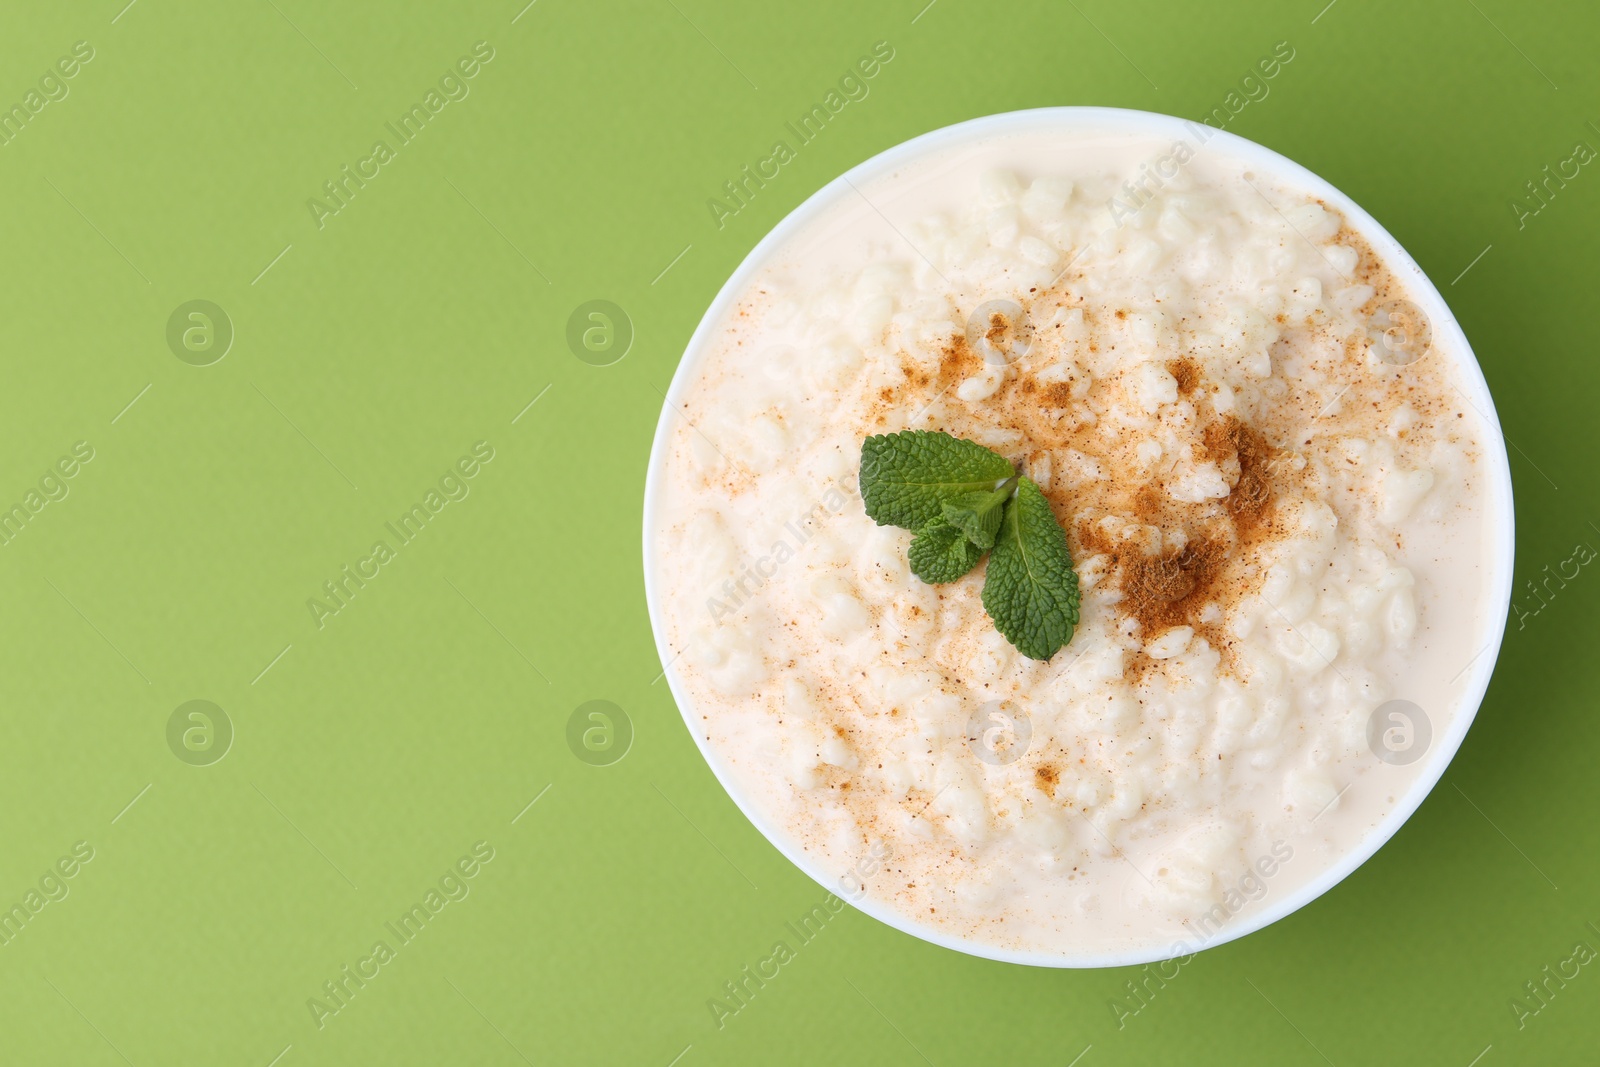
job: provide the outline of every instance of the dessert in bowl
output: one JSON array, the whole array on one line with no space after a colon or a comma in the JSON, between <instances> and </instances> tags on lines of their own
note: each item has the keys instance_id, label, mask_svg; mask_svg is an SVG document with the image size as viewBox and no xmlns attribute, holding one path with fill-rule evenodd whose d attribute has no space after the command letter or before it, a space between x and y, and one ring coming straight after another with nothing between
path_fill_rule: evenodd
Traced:
<instances>
[{"instance_id":1,"label":"dessert in bowl","mask_svg":"<svg viewBox=\"0 0 1600 1067\"><path fill-rule=\"evenodd\" d=\"M645 569L651 616L668 681L697 744L736 803L803 870L871 915L931 941L992 958L1057 967L1127 964L1181 956L1259 928L1328 890L1387 840L1437 781L1468 728L1492 671L1509 599L1512 537L1509 468L1487 387L1458 325L1416 264L1372 218L1321 179L1262 147L1197 123L1114 109L1056 108L983 118L919 138L864 163L814 195L756 247L705 314L671 386L651 459L645 506ZM907 557L914 532L875 522L863 497L863 444L910 432L971 442L1007 461L1061 527L1078 599L1060 647L1019 640L982 593L1000 550L955 580L923 581Z\"/></svg>"}]
</instances>

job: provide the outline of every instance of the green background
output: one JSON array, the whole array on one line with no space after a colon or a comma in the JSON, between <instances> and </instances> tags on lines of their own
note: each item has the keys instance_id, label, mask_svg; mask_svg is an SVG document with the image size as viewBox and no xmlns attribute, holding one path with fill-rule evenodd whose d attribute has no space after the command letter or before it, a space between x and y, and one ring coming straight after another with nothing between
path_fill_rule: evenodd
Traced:
<instances>
[{"instance_id":1,"label":"green background","mask_svg":"<svg viewBox=\"0 0 1600 1067\"><path fill-rule=\"evenodd\" d=\"M10 10L0 44L0 106L18 102L77 40L96 54L1 152L5 387L0 396L0 508L18 503L78 440L95 456L0 552L5 773L0 776L0 908L10 908L79 840L95 855L0 951L0 1063L47 1064L886 1063L1565 1063L1591 1061L1600 1024L1600 967L1586 967L1520 1028L1509 1002L1600 922L1597 576L1583 573L1539 602L1523 583L1600 540L1596 526L1594 306L1600 179L1588 166L1521 227L1508 202L1582 140L1600 148L1599 17L1590 3L1493 0L1003 4L959 0L742 6L698 0L317 4L99 0ZM1201 117L1282 40L1297 56L1228 127L1320 172L1386 224L1438 283L1474 344L1515 447L1519 606L1479 720L1440 787L1387 847L1329 895L1266 930L1200 955L1120 1030L1108 1002L1137 971L1052 972L997 964L934 948L848 909L720 1030L705 1005L823 895L748 826L701 761L665 687L644 607L639 548L643 473L664 390L701 312L750 247L798 202L849 166L914 135L978 115L1044 105L1109 104ZM896 50L871 87L721 230L705 203L881 39ZM319 230L306 204L481 39L495 50L469 87ZM469 887L319 1030L306 1004L480 840L495 850ZM482 439L496 458L320 630L305 604ZM568 716L588 700L612 700L632 720L632 749L609 767L582 763L565 741ZM625 308L636 337L619 363L592 367L568 350L567 318L594 298ZM193 367L167 346L168 316L195 298L220 304L237 334L221 362ZM220 704L236 731L225 759L196 767L168 748L168 717L193 698Z\"/></svg>"}]
</instances>

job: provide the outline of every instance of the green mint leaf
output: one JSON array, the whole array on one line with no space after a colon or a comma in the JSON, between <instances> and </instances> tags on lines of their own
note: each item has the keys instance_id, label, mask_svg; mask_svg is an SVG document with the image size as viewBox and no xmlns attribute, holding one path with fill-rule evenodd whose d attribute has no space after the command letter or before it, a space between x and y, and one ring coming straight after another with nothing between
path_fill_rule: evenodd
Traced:
<instances>
[{"instance_id":1,"label":"green mint leaf","mask_svg":"<svg viewBox=\"0 0 1600 1067\"><path fill-rule=\"evenodd\" d=\"M1078 584L1063 531L1038 486L1029 478L1021 477L1014 498L1008 503L989 562L982 594L983 605L999 631L1027 658L1043 661L1050 659L1071 637L1079 618Z\"/></svg>"},{"instance_id":2,"label":"green mint leaf","mask_svg":"<svg viewBox=\"0 0 1600 1067\"><path fill-rule=\"evenodd\" d=\"M936 518L915 536L908 550L908 559L913 573L925 583L938 584L955 581L972 570L983 556L983 550L969 541L961 529L942 518Z\"/></svg>"},{"instance_id":3,"label":"green mint leaf","mask_svg":"<svg viewBox=\"0 0 1600 1067\"><path fill-rule=\"evenodd\" d=\"M992 548L1003 517L1004 505L1011 496L1016 480L1011 478L994 491L966 493L942 503L942 514L944 519L958 528L973 545L986 550Z\"/></svg>"},{"instance_id":4,"label":"green mint leaf","mask_svg":"<svg viewBox=\"0 0 1600 1067\"><path fill-rule=\"evenodd\" d=\"M866 513L878 523L918 531L942 516L942 504L972 492L992 492L1001 481L1015 474L1009 461L983 446L939 432L918 430L870 437L863 442L860 482Z\"/></svg>"}]
</instances>

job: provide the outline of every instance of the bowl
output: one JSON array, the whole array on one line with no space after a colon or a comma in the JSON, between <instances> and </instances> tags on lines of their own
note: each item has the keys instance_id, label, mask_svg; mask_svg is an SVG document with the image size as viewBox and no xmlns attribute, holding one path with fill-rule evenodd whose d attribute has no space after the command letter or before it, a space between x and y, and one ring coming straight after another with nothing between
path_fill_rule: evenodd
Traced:
<instances>
[{"instance_id":1,"label":"bowl","mask_svg":"<svg viewBox=\"0 0 1600 1067\"><path fill-rule=\"evenodd\" d=\"M1484 421L1483 495L1490 516L1485 600L1486 622L1481 649L1464 669L1463 697L1420 760L1408 790L1396 797L1387 815L1322 873L1197 946L1210 948L1261 929L1308 904L1338 884L1389 840L1438 782L1467 733L1488 685L1503 635L1511 595L1514 539L1510 473L1504 441L1484 377L1458 324L1440 294L1405 250L1376 220L1328 182L1278 153L1228 132L1165 115L1113 108L1061 107L1012 112L975 119L930 132L882 152L830 182L798 206L754 247L716 296L689 341L666 397L650 456L644 503L645 583L649 614L667 681L688 729L710 768L734 802L774 847L821 886L836 892L840 882L764 817L696 728L696 712L666 640L661 595L651 556L651 539L658 515L671 426L682 400L724 320L757 275L792 237L845 197L931 155L1013 134L1128 134L1195 145L1243 160L1251 169L1335 207L1407 288L1431 326L1436 349L1458 357L1457 380ZM1046 967L1102 967L1136 965L1185 956L1198 947L1184 942L1125 951L1068 953L1018 950L953 937L867 897L851 904L889 926L950 949L999 961Z\"/></svg>"}]
</instances>

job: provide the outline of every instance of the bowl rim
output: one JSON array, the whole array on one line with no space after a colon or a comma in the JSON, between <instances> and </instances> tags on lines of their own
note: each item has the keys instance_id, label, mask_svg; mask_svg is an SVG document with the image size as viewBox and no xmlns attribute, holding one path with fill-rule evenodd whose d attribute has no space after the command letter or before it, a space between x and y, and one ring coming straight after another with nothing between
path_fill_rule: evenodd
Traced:
<instances>
[{"instance_id":1,"label":"bowl rim","mask_svg":"<svg viewBox=\"0 0 1600 1067\"><path fill-rule=\"evenodd\" d=\"M930 131L875 154L824 185L787 214L749 252L719 290L688 341L666 395L651 446L643 505L643 560L647 610L664 677L691 737L723 790L763 837L794 865L835 896L887 926L948 949L990 960L1047 968L1088 968L1133 966L1179 958L1235 940L1274 923L1325 894L1375 854L1404 825L1438 783L1462 743L1484 698L1504 636L1512 593L1515 533L1509 460L1497 413L1477 358L1443 296L1410 255L1380 223L1331 183L1280 153L1232 133L1176 116L1110 107L1064 106L1029 109L983 116ZM1436 737L1412 783L1382 820L1318 876L1195 947L1179 942L1166 949L1148 945L1122 951L1066 953L1012 949L958 937L915 921L879 901L838 892L843 876L826 871L744 796L718 754L702 739L665 630L651 549L673 419L726 315L783 245L838 201L863 185L940 151L971 142L1026 133L1098 132L1190 140L1200 129L1206 132L1203 148L1215 146L1262 169L1285 186L1320 198L1339 209L1353 228L1366 239L1429 317L1437 348L1459 354L1460 383L1489 430L1484 441L1484 504L1491 509L1486 549L1486 643L1464 670L1471 672L1447 731Z\"/></svg>"}]
</instances>

